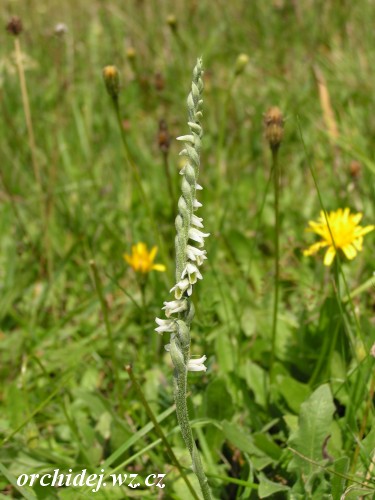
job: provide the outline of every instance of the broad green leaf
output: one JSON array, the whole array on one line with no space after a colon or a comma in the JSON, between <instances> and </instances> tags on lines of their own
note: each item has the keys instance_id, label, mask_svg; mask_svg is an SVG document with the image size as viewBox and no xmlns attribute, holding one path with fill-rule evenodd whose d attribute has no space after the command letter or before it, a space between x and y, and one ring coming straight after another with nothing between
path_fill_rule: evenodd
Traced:
<instances>
[{"instance_id":1,"label":"broad green leaf","mask_svg":"<svg viewBox=\"0 0 375 500\"><path fill-rule=\"evenodd\" d=\"M299 426L297 432L292 435L289 440L289 446L294 449L307 459L294 455L289 465L289 470L298 469L306 475L309 475L316 470L316 466L309 462L309 459L319 462L323 460L322 451L322 447L325 439L329 435L333 416L335 410L329 385L325 384L317 388L307 401L302 404L299 419Z\"/></svg>"},{"instance_id":2,"label":"broad green leaf","mask_svg":"<svg viewBox=\"0 0 375 500\"><path fill-rule=\"evenodd\" d=\"M258 477L259 479L259 485L258 494L259 498L267 498L274 494L275 493L283 491L287 491L290 489L288 486L278 483L269 480L264 474L260 473Z\"/></svg>"},{"instance_id":3,"label":"broad green leaf","mask_svg":"<svg viewBox=\"0 0 375 500\"><path fill-rule=\"evenodd\" d=\"M247 433L234 424L224 420L223 425L223 431L225 435L229 442L242 451L250 455L254 455L260 457L264 456L263 452L254 445L252 437Z\"/></svg>"},{"instance_id":4,"label":"broad green leaf","mask_svg":"<svg viewBox=\"0 0 375 500\"><path fill-rule=\"evenodd\" d=\"M245 365L241 370L241 375L243 375L249 388L253 391L256 403L263 407L266 405L267 400L267 396L268 378L266 372L258 365L250 360L248 360Z\"/></svg>"},{"instance_id":5,"label":"broad green leaf","mask_svg":"<svg viewBox=\"0 0 375 500\"><path fill-rule=\"evenodd\" d=\"M255 445L262 451L271 458L276 461L280 459L282 452L281 448L274 442L268 434L263 432L253 434L253 440Z\"/></svg>"},{"instance_id":6,"label":"broad green leaf","mask_svg":"<svg viewBox=\"0 0 375 500\"><path fill-rule=\"evenodd\" d=\"M280 375L276 377L276 383L280 393L283 397L291 410L298 414L300 410L301 405L311 393L310 389L307 385L297 381L291 377Z\"/></svg>"}]
</instances>

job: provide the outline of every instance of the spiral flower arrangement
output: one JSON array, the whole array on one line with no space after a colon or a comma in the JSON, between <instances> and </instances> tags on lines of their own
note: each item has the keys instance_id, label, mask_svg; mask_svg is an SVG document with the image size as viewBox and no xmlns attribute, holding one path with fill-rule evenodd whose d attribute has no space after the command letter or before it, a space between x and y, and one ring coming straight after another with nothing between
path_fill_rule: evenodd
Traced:
<instances>
[{"instance_id":1,"label":"spiral flower arrangement","mask_svg":"<svg viewBox=\"0 0 375 500\"><path fill-rule=\"evenodd\" d=\"M165 347L171 352L172 361L177 362L175 350L180 351L187 369L192 371L205 370L203 362L199 363L195 360L190 360L189 352L182 347L190 343L190 339L186 337L186 327L189 327L194 314L193 305L190 301L193 287L202 276L199 268L206 258L206 252L203 248L205 238L210 235L201 231L203 219L194 214L202 205L196 198L196 192L202 188L197 181L199 175L201 140L203 132L200 122L201 115L203 83L202 78L203 72L201 59L198 60L193 72L192 88L187 100L190 134L176 138L184 143L184 148L179 155L187 157L187 162L180 172L183 177L181 187L182 193L178 202L178 213L175 223L177 232L175 241L176 255L176 284L171 290L175 296L175 300L164 302L164 308L167 319L156 318L158 333L171 332L171 343ZM172 315L178 314L177 318Z\"/></svg>"},{"instance_id":2,"label":"spiral flower arrangement","mask_svg":"<svg viewBox=\"0 0 375 500\"><path fill-rule=\"evenodd\" d=\"M175 300L164 302L164 307L166 319L156 319L158 333L171 332L170 342L165 347L170 353L174 368L174 391L177 417L185 443L192 457L193 469L197 476L205 499L211 498L210 490L203 469L199 454L194 441L190 425L186 403L187 383L187 371L206 371L205 364L206 356L196 359L190 359L190 325L194 316L194 307L190 299L194 286L202 276L199 268L207 257L204 248L204 239L210 234L200 231L203 227L202 218L198 217L195 212L202 206L196 197L196 193L203 188L198 183L201 143L203 132L200 122L202 115L203 72L201 59L198 60L194 69L191 90L187 99L189 134L176 138L184 143L184 148L179 155L186 157L187 161L181 171L182 178L181 189L182 193L178 202L178 214L175 221L176 229L175 247L176 251L176 284L171 290L174 294Z\"/></svg>"}]
</instances>

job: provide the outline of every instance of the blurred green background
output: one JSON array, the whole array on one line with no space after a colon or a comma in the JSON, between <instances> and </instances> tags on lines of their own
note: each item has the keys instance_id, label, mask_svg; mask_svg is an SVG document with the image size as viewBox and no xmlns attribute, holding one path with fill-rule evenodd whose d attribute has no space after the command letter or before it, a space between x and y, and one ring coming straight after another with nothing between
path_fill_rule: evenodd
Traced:
<instances>
[{"instance_id":1,"label":"blurred green background","mask_svg":"<svg viewBox=\"0 0 375 500\"><path fill-rule=\"evenodd\" d=\"M363 250L353 262L343 262L340 294L333 285L334 273L322 265L323 256L303 257L302 252L315 238L304 231L309 221L318 217L321 206L310 168L315 172L321 196L328 211L346 207L364 214L363 225L374 223L375 61L374 27L375 5L371 0L290 1L99 1L1 1L0 12L3 29L0 36L0 380L1 498L87 498L90 489L58 488L18 488L13 485L18 474L69 469L136 471L143 477L155 471L168 473L165 489L102 488L96 498L191 498L154 429L124 366L129 363L182 465L190 467L173 412L171 361L163 346L167 341L154 333L155 320L174 283L174 218L176 211L164 169L169 168L175 200L179 192L181 162L175 137L187 133L186 99L196 58L203 56L205 76L201 186L202 215L208 237L204 278L193 293L197 312L192 331L192 354L208 356L208 372L189 376L192 402L190 414L213 491L217 498L339 498L353 483L325 469L356 477L366 491L350 490L345 498L355 498L374 487L370 465L375 445L372 398L374 390L373 359L368 353L374 341L373 233L366 237ZM274 223L270 152L263 133L263 114L276 104L285 116L285 133L279 156L281 171L281 267L276 364L269 373L274 261ZM19 37L36 146L32 157L16 60L15 38L5 28L13 14L22 18L23 30ZM158 246L156 262L165 264L168 271L140 277L122 258L139 241ZM103 66L115 64L120 76L120 127L102 78ZM125 138L130 156L139 173L158 230L156 235L126 158L121 133ZM160 150L160 120L166 123L171 147ZM90 262L94 259L105 304L101 303ZM357 291L349 302L347 292ZM288 445L305 457L294 455Z\"/></svg>"}]
</instances>

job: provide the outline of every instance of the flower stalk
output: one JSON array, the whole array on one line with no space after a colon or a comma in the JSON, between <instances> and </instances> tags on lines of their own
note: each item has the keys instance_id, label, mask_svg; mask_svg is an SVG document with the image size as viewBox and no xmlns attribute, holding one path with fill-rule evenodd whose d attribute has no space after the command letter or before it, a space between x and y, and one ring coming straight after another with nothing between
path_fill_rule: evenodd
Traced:
<instances>
[{"instance_id":1,"label":"flower stalk","mask_svg":"<svg viewBox=\"0 0 375 500\"><path fill-rule=\"evenodd\" d=\"M272 324L271 345L270 373L272 373L272 369L275 357L275 351L277 331L277 319L278 313L279 291L280 272L279 239L280 227L279 204L280 176L280 172L278 160L278 152L283 136L283 127L284 121L281 111L276 107L272 107L267 112L264 117L266 138L270 147L272 155L272 168L274 184L274 216L275 220L274 243L275 260L274 281L274 293L273 316Z\"/></svg>"},{"instance_id":2,"label":"flower stalk","mask_svg":"<svg viewBox=\"0 0 375 500\"><path fill-rule=\"evenodd\" d=\"M192 294L193 287L202 276L199 269L206 258L206 252L202 249L204 245L204 239L210 234L204 233L199 229L203 228L202 219L195 215L196 210L202 206L196 198L196 191L202 189L197 182L200 165L200 158L201 140L203 132L200 122L202 114L203 71L201 58L194 67L191 91L187 99L189 134L178 138L185 143L180 155L188 159L181 171L182 179L181 187L182 193L178 202L178 214L175 221L176 229L175 247L176 251L176 283L172 290L176 299L163 304L167 319L156 319L158 326L155 330L159 333L171 333L170 342L165 349L170 352L174 368L174 393L177 418L185 444L191 456L193 470L199 481L204 499L211 499L211 493L198 450L195 444L189 418L186 401L187 391L187 377L188 371L205 371L205 356L198 359L191 359L190 352L190 327L194 314L194 307L190 298Z\"/></svg>"}]
</instances>

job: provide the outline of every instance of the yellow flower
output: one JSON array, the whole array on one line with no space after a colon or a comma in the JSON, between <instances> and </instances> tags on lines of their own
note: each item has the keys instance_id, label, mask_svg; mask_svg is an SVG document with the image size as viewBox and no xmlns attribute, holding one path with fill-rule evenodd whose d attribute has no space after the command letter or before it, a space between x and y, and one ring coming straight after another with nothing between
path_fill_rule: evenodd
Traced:
<instances>
[{"instance_id":1,"label":"yellow flower","mask_svg":"<svg viewBox=\"0 0 375 500\"><path fill-rule=\"evenodd\" d=\"M149 251L144 243L140 242L132 246L132 255L124 254L123 256L127 263L137 272L144 274L146 274L153 270L164 272L167 268L161 264L154 264L154 260L157 252L157 247L155 246Z\"/></svg>"},{"instance_id":2,"label":"yellow flower","mask_svg":"<svg viewBox=\"0 0 375 500\"><path fill-rule=\"evenodd\" d=\"M309 221L309 227L307 230L315 233L321 236L322 240L315 243L303 252L304 256L309 256L318 252L320 248L328 247L324 259L324 265L329 266L331 265L336 254L336 250L341 249L347 258L350 260L354 259L358 251L362 251L363 236L375 229L374 225L363 227L358 224L362 218L363 213L350 214L350 209L346 208L333 211L326 215L321 210L318 222L313 221Z\"/></svg>"}]
</instances>

